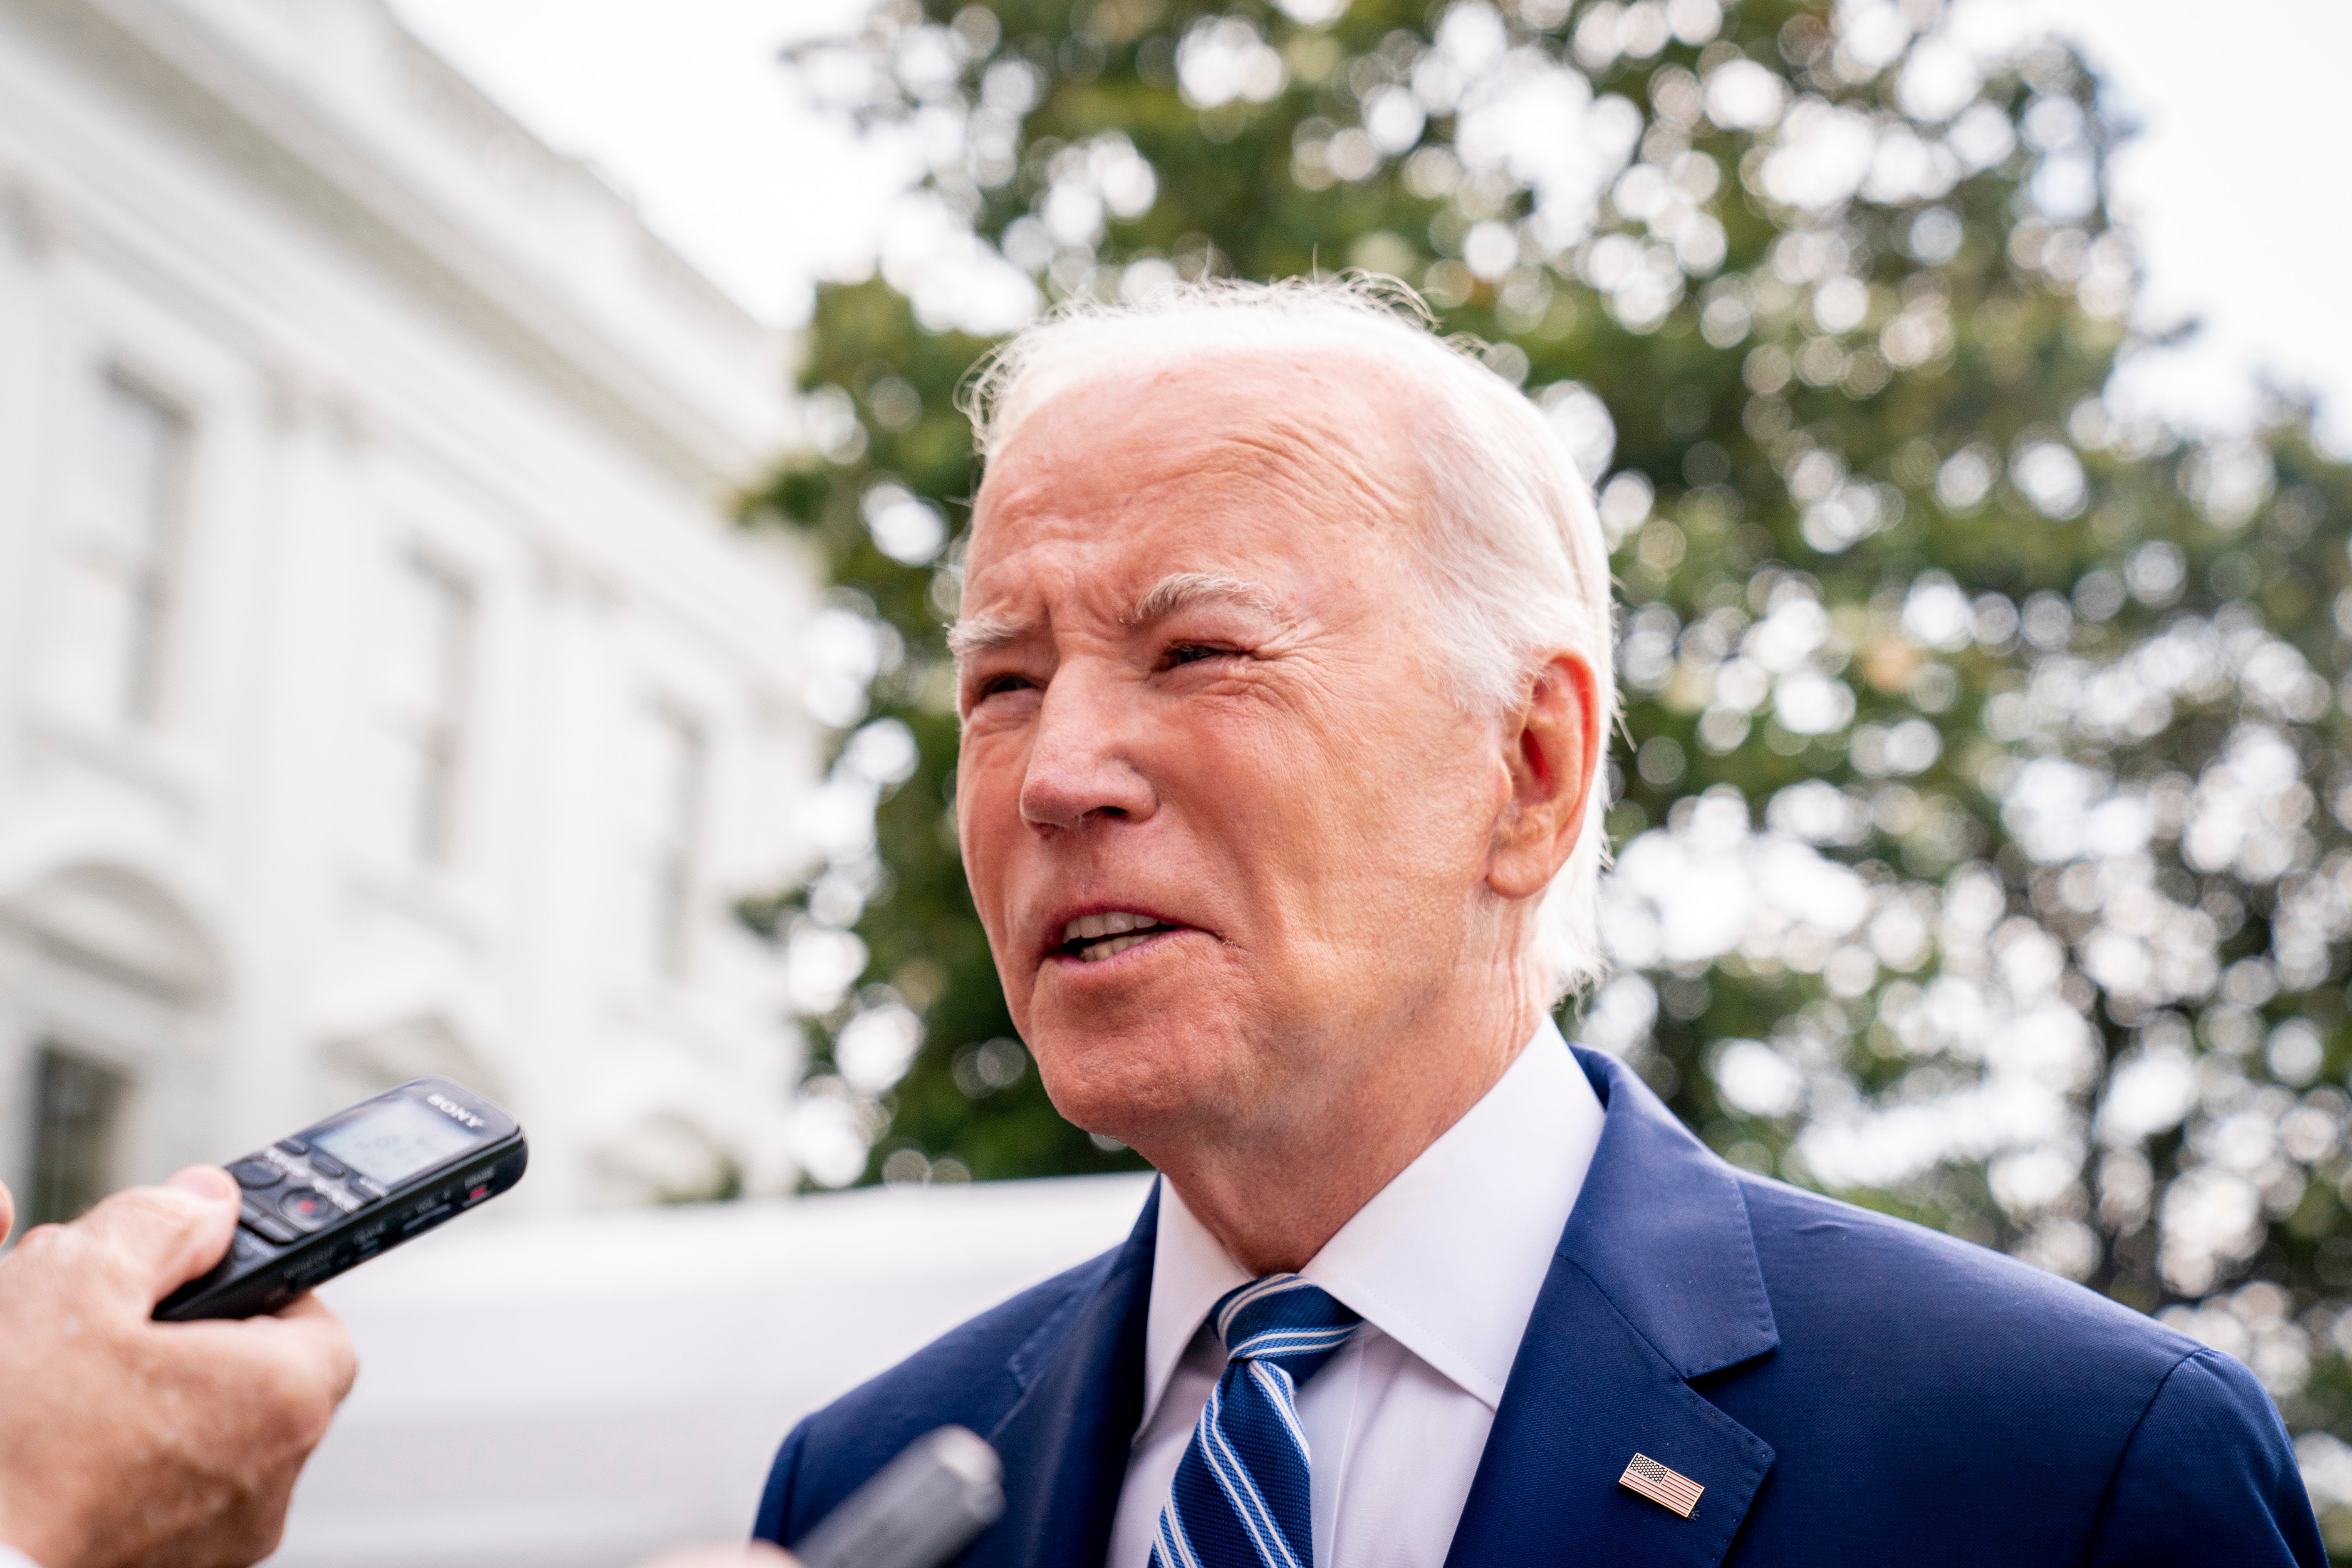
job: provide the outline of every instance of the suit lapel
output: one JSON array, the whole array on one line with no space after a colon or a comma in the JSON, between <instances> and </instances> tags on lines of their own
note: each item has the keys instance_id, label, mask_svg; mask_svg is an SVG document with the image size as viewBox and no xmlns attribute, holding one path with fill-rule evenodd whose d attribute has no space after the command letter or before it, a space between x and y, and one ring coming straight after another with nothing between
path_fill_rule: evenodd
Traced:
<instances>
[{"instance_id":1,"label":"suit lapel","mask_svg":"<svg viewBox=\"0 0 2352 1568\"><path fill-rule=\"evenodd\" d=\"M1577 1055L1607 1110L1601 1140L1533 1312L1447 1560L1449 1568L1562 1559L1599 1568L1620 1563L1706 1568L1723 1559L1774 1458L1772 1448L1691 1389L1688 1381L1772 1351L1779 1341L1738 1182L1634 1077L1612 1059L1580 1049ZM1687 1520L1618 1484L1636 1451L1685 1476L1706 1489Z\"/></svg>"},{"instance_id":2,"label":"suit lapel","mask_svg":"<svg viewBox=\"0 0 2352 1568\"><path fill-rule=\"evenodd\" d=\"M988 1436L1004 1462L1005 1512L962 1561L970 1568L1099 1568L1105 1558L1131 1442L1140 1419L1144 1351L1159 1199L1156 1183L1133 1231L1098 1286L1040 1325L1009 1365L1024 1394Z\"/></svg>"},{"instance_id":3,"label":"suit lapel","mask_svg":"<svg viewBox=\"0 0 2352 1568\"><path fill-rule=\"evenodd\" d=\"M1607 1110L1601 1140L1528 1324L1447 1560L1448 1568L1566 1560L1586 1568L1709 1568L1723 1559L1774 1458L1772 1448L1691 1389L1689 1381L1770 1352L1779 1342L1738 1182L1636 1079L1612 1059L1580 1049L1576 1054ZM963 1560L968 1568L1097 1568L1103 1562L1141 1405L1143 1356L1158 1212L1157 1188L1100 1283L1038 1327L1008 1368L1024 1392L989 1436L1004 1460L1007 1510ZM1617 1484L1633 1453L1643 1453L1706 1488L1688 1520Z\"/></svg>"}]
</instances>

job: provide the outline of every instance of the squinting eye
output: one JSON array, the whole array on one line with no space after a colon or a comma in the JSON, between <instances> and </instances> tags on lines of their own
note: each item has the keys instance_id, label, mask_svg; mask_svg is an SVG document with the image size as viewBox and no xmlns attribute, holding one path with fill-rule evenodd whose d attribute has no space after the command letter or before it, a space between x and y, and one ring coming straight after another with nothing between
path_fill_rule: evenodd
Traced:
<instances>
[{"instance_id":1,"label":"squinting eye","mask_svg":"<svg viewBox=\"0 0 2352 1568\"><path fill-rule=\"evenodd\" d=\"M1236 656L1237 650L1229 647L1192 643L1171 645L1163 658L1168 668L1213 658Z\"/></svg>"},{"instance_id":2,"label":"squinting eye","mask_svg":"<svg viewBox=\"0 0 2352 1568\"><path fill-rule=\"evenodd\" d=\"M1005 692L1034 688L1034 682L1026 677L1014 674L1004 674L988 678L980 683L975 697L980 700Z\"/></svg>"}]
</instances>

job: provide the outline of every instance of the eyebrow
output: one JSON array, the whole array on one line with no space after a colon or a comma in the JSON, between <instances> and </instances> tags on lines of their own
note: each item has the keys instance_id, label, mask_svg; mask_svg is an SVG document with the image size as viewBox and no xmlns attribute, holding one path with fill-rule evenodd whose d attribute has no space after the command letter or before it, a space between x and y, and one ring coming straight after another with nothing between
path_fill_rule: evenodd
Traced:
<instances>
[{"instance_id":1,"label":"eyebrow","mask_svg":"<svg viewBox=\"0 0 2352 1568\"><path fill-rule=\"evenodd\" d=\"M1234 603L1269 616L1279 615L1279 604L1274 594L1261 584L1215 574L1186 572L1165 575L1120 615L1120 624L1129 627L1144 626L1198 603ZM1019 640L1032 630L1035 622L1013 616L987 614L961 618L948 629L946 641L950 654L959 663Z\"/></svg>"},{"instance_id":2,"label":"eyebrow","mask_svg":"<svg viewBox=\"0 0 2352 1568\"><path fill-rule=\"evenodd\" d=\"M1147 625L1195 604L1213 602L1234 603L1269 616L1279 613L1276 596L1264 586L1238 579L1198 573L1178 573L1163 577L1129 608L1120 620L1129 627Z\"/></svg>"},{"instance_id":3,"label":"eyebrow","mask_svg":"<svg viewBox=\"0 0 2352 1568\"><path fill-rule=\"evenodd\" d=\"M946 641L950 657L961 665L976 655L1006 646L1019 639L1031 623L999 614L961 617L947 629Z\"/></svg>"}]
</instances>

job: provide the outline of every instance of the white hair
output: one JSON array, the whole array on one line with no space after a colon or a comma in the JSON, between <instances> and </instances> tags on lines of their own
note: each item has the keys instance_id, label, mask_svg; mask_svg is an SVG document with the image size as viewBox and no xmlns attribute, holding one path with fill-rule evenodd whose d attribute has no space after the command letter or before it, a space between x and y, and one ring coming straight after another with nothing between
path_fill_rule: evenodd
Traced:
<instances>
[{"instance_id":1,"label":"white hair","mask_svg":"<svg viewBox=\"0 0 2352 1568\"><path fill-rule=\"evenodd\" d=\"M1596 885L1605 855L1606 773L1601 765L1616 714L1609 558L1590 488L1550 422L1525 395L1481 362L1475 341L1439 338L1419 297L1396 280L1354 275L1262 284L1223 280L1180 285L1135 304L1072 300L1004 342L976 367L961 394L984 462L1002 451L1025 419L1061 392L1087 380L1213 354L1323 353L1382 364L1426 395L1411 432L1429 479L1428 516L1419 552L1428 623L1465 707L1500 714L1525 701L1540 662L1562 648L1582 656L1595 674L1597 749L1587 760L1589 795L1578 842L1545 897L1537 947L1557 998L1601 973Z\"/></svg>"}]
</instances>

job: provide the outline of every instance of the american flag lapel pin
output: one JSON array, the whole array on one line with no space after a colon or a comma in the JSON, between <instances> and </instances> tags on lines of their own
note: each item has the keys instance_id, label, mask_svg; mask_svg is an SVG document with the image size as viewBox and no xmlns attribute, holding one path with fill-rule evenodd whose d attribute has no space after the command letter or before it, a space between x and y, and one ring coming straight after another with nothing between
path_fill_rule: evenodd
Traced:
<instances>
[{"instance_id":1,"label":"american flag lapel pin","mask_svg":"<svg viewBox=\"0 0 2352 1568\"><path fill-rule=\"evenodd\" d=\"M1685 1518L1691 1517L1705 1488L1649 1457L1637 1452L1627 1464L1619 1483Z\"/></svg>"}]
</instances>

